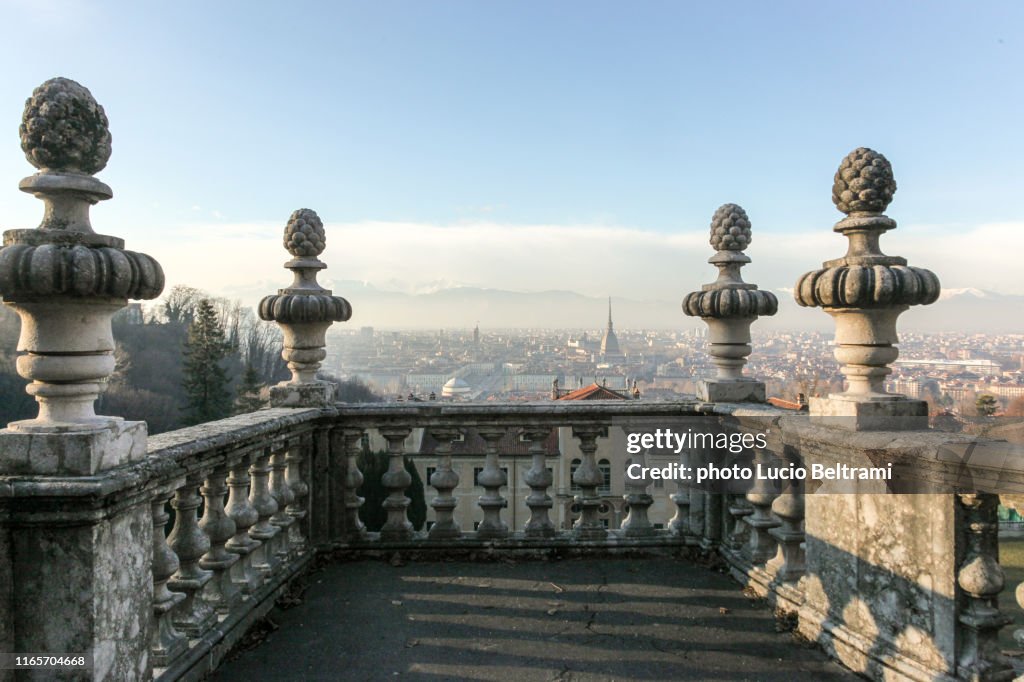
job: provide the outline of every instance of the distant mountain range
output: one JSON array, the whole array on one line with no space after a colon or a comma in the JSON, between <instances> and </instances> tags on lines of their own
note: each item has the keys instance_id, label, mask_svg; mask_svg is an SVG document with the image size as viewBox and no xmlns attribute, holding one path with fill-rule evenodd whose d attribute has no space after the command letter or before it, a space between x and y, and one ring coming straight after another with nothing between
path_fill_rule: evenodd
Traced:
<instances>
[{"instance_id":1,"label":"distant mountain range","mask_svg":"<svg viewBox=\"0 0 1024 682\"><path fill-rule=\"evenodd\" d=\"M607 318L607 299L564 290L521 292L465 286L432 287L418 294L381 289L364 282L334 281L329 286L352 303L354 312L350 325L384 328L468 329L479 323L482 328L571 328L592 329L605 327ZM986 333L1024 333L1024 296L1002 294L974 289L945 289L939 301L929 306L914 306L900 317L900 330L926 332L952 331ZM616 328L641 329L693 329L703 326L699 320L685 316L681 309L682 291L678 301L658 300L640 300L612 297L613 315ZM761 330L806 330L829 331L834 328L831 320L823 311L798 307L788 290L775 291L780 303L778 315L757 322Z\"/></svg>"}]
</instances>

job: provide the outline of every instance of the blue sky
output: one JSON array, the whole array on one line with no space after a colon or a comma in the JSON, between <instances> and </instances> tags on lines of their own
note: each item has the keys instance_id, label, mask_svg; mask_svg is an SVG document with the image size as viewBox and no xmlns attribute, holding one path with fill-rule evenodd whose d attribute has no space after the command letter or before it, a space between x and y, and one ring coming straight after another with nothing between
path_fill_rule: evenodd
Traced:
<instances>
[{"instance_id":1,"label":"blue sky","mask_svg":"<svg viewBox=\"0 0 1024 682\"><path fill-rule=\"evenodd\" d=\"M828 228L840 217L830 202L831 176L842 157L856 146L871 146L891 158L900 187L890 211L906 234L887 236L913 264L935 268L948 286L979 286L1024 294L1022 278L959 256L971 230L1007 248L1021 246L1024 139L1024 4L1017 2L942 3L900 2L628 2L104 3L67 0L0 0L0 132L0 212L0 228L32 226L40 216L39 204L15 187L32 170L19 151L16 130L25 97L44 79L63 74L89 87L110 116L115 153L100 177L114 188L115 200L94 210L94 225L161 259L171 280L226 290L228 278L209 277L214 264L186 257L199 251L233 252L219 267L255 285L252 257L270 258L258 284L284 278L271 247L293 208L317 209L331 228L325 258L339 279L450 281L527 289L552 287L539 272L605 261L644 260L644 252L619 248L632 232L654 238L651 260L673 255L654 271L693 270L669 288L669 299L710 278L705 232L715 207L729 201L743 204L754 222L753 259L799 256L759 270L763 286L786 287L803 271L846 250ZM517 281L487 276L495 267L463 270L459 264L502 249L504 243L533 258ZM449 253L450 259L431 269L415 258L377 253L419 229L431 238L416 247ZM640 296L636 275L605 286ZM794 239L813 232L824 239L795 253ZM477 225L490 235L477 245L464 228ZM619 269L643 275L645 267L631 263ZM576 253L573 243L599 241Z\"/></svg>"}]
</instances>

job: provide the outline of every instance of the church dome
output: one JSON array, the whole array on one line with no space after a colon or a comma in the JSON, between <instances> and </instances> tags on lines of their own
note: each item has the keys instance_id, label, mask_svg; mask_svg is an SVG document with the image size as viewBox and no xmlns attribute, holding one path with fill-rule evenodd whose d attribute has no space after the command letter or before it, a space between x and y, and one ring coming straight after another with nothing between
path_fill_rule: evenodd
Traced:
<instances>
[{"instance_id":1,"label":"church dome","mask_svg":"<svg viewBox=\"0 0 1024 682\"><path fill-rule=\"evenodd\" d=\"M471 390L470 385L462 379L457 377L453 377L444 384L442 388L442 397L448 398L459 397L467 397Z\"/></svg>"}]
</instances>

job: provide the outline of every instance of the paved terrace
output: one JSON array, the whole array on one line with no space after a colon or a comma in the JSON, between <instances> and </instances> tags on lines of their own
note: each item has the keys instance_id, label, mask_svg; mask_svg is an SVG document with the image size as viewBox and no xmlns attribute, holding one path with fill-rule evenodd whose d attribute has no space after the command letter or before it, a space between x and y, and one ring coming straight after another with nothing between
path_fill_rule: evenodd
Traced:
<instances>
[{"instance_id":1,"label":"paved terrace","mask_svg":"<svg viewBox=\"0 0 1024 682\"><path fill-rule=\"evenodd\" d=\"M521 680L853 680L857 677L831 661L820 651L797 642L790 633L778 633L774 614L763 602L746 598L727 574L683 559L584 558L547 561L451 562L415 562L394 566L378 561L334 563L309 576L301 604L269 615L279 629L267 635L265 640L223 664L210 679L224 682L275 679L334 680L420 679Z\"/></svg>"}]
</instances>

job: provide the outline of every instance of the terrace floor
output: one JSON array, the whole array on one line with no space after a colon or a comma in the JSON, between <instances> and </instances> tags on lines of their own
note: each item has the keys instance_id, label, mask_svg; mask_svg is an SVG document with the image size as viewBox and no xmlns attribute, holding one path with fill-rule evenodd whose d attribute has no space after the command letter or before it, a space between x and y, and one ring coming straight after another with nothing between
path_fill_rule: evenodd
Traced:
<instances>
[{"instance_id":1,"label":"terrace floor","mask_svg":"<svg viewBox=\"0 0 1024 682\"><path fill-rule=\"evenodd\" d=\"M472 562L414 562L397 566L379 561L332 563L310 576L301 603L270 615L279 627L258 645L225 662L209 679L221 681L290 680L377 680L403 678L418 680L771 680L851 680L857 677L826 659L824 653L796 642L790 633L778 633L772 611L764 603L746 598L736 583L722 573L679 558L586 558L544 561Z\"/></svg>"}]
</instances>

